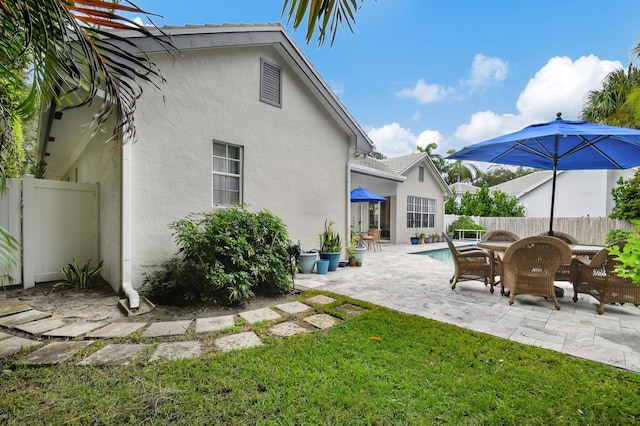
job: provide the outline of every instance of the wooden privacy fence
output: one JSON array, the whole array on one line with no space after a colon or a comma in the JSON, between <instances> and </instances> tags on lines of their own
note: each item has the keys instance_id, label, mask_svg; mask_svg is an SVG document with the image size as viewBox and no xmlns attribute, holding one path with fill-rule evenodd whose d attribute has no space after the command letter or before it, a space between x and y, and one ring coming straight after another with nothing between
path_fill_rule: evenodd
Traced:
<instances>
[{"instance_id":1,"label":"wooden privacy fence","mask_svg":"<svg viewBox=\"0 0 640 426\"><path fill-rule=\"evenodd\" d=\"M573 235L581 244L604 245L606 236L611 229L616 229L635 230L635 226L627 221L598 217L560 217L554 218L553 231L562 232ZM473 217L473 221L486 228L488 231L500 229L509 231L514 233L521 237L537 235L548 231L549 227L549 217ZM445 215L445 221L447 226L458 217L454 215Z\"/></svg>"}]
</instances>

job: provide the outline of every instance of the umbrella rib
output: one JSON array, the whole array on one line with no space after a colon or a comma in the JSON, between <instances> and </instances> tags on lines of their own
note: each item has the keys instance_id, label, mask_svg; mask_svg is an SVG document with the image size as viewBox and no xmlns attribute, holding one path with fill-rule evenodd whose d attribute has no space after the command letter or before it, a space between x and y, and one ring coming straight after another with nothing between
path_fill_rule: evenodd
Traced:
<instances>
[{"instance_id":1,"label":"umbrella rib","mask_svg":"<svg viewBox=\"0 0 640 426\"><path fill-rule=\"evenodd\" d=\"M597 136L592 140L590 140L585 137L581 135L576 135L581 139L581 143L575 146L560 157L560 159L571 155L583 149L587 148L591 148L612 164L615 168L619 169L623 168L619 163L612 159L609 155L605 154L602 150L598 148L596 144L601 141L607 138L614 138L619 140L623 142L627 142L622 139L618 138L614 136L606 135L601 135Z\"/></svg>"},{"instance_id":2,"label":"umbrella rib","mask_svg":"<svg viewBox=\"0 0 640 426\"><path fill-rule=\"evenodd\" d=\"M543 144L536 138L532 138L528 139L520 140L514 142L514 146L510 147L509 149L497 156L493 158L494 163L497 160L513 151L520 151L532 153L540 157L548 159L553 161L553 154L545 148ZM525 144L526 140L534 140L541 149L539 150Z\"/></svg>"}]
</instances>

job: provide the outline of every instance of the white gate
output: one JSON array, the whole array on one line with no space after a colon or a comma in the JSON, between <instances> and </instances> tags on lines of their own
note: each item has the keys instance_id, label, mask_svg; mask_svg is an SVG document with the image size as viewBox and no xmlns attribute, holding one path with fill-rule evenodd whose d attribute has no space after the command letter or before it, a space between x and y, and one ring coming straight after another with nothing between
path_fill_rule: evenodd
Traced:
<instances>
[{"instance_id":1,"label":"white gate","mask_svg":"<svg viewBox=\"0 0 640 426\"><path fill-rule=\"evenodd\" d=\"M66 266L75 257L78 263L91 259L96 263L99 261L98 185L37 179L30 175L25 175L22 181L22 238L7 228L22 245L22 283L24 288L34 287L34 283L62 279L61 267ZM15 195L9 195L9 203L15 202ZM20 198L18 195L18 212Z\"/></svg>"},{"instance_id":2,"label":"white gate","mask_svg":"<svg viewBox=\"0 0 640 426\"><path fill-rule=\"evenodd\" d=\"M0 225L12 235L19 243L22 239L21 218L21 193L22 181L18 179L6 179L7 191L0 195ZM21 263L12 266L9 272L10 282L7 284L22 284Z\"/></svg>"}]
</instances>

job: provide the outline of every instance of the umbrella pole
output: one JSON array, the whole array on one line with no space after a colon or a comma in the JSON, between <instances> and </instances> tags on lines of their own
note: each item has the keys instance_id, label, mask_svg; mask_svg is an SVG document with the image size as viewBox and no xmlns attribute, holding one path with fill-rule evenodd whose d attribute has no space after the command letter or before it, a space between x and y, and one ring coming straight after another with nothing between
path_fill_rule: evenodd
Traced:
<instances>
[{"instance_id":1,"label":"umbrella pole","mask_svg":"<svg viewBox=\"0 0 640 426\"><path fill-rule=\"evenodd\" d=\"M555 148L553 168L552 191L551 205L550 214L550 221L548 235L552 236L554 235L553 228L554 207L555 201L556 179L557 171L558 155L558 151L559 137L560 136L556 135L555 140Z\"/></svg>"}]
</instances>

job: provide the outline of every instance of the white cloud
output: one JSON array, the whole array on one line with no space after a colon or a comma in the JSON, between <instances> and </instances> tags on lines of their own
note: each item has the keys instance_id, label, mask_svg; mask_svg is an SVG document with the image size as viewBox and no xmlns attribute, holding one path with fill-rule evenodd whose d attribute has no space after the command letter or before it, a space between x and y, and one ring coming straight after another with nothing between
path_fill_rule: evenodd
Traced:
<instances>
[{"instance_id":1,"label":"white cloud","mask_svg":"<svg viewBox=\"0 0 640 426\"><path fill-rule=\"evenodd\" d=\"M601 88L602 80L612 71L623 66L619 61L601 60L593 54L573 61L567 57L555 57L550 59L544 67L537 72L524 89L516 102L517 114L498 114L492 111L481 111L472 115L468 123L459 126L455 134L456 138L465 142L474 143L496 136L516 131L532 123L552 121L555 117L557 112L563 112L563 119L577 119L589 90L597 90Z\"/></svg>"},{"instance_id":2,"label":"white cloud","mask_svg":"<svg viewBox=\"0 0 640 426\"><path fill-rule=\"evenodd\" d=\"M455 94L455 89L434 84L427 84L424 79L419 79L414 88L410 89L403 89L398 92L396 96L414 98L424 104L438 101L448 96Z\"/></svg>"},{"instance_id":3,"label":"white cloud","mask_svg":"<svg viewBox=\"0 0 640 426\"><path fill-rule=\"evenodd\" d=\"M474 89L484 86L494 81L504 81L508 72L508 63L499 58L493 57L487 57L481 54L476 54L474 57L469 78L466 83Z\"/></svg>"},{"instance_id":4,"label":"white cloud","mask_svg":"<svg viewBox=\"0 0 640 426\"><path fill-rule=\"evenodd\" d=\"M143 26L144 25L143 21L141 17L135 17L133 20L134 22L140 26Z\"/></svg>"},{"instance_id":5,"label":"white cloud","mask_svg":"<svg viewBox=\"0 0 640 426\"><path fill-rule=\"evenodd\" d=\"M344 93L345 89L343 83L337 82L333 80L329 80L329 85L332 91L337 95Z\"/></svg>"},{"instance_id":6,"label":"white cloud","mask_svg":"<svg viewBox=\"0 0 640 426\"><path fill-rule=\"evenodd\" d=\"M376 150L382 153L388 157L394 157L411 154L417 152L417 146L425 146L430 143L436 143L440 146L443 140L442 136L439 132L430 130L424 131L417 136L409 129L402 128L398 123L394 122L378 128L373 128L367 133L376 146Z\"/></svg>"}]
</instances>

